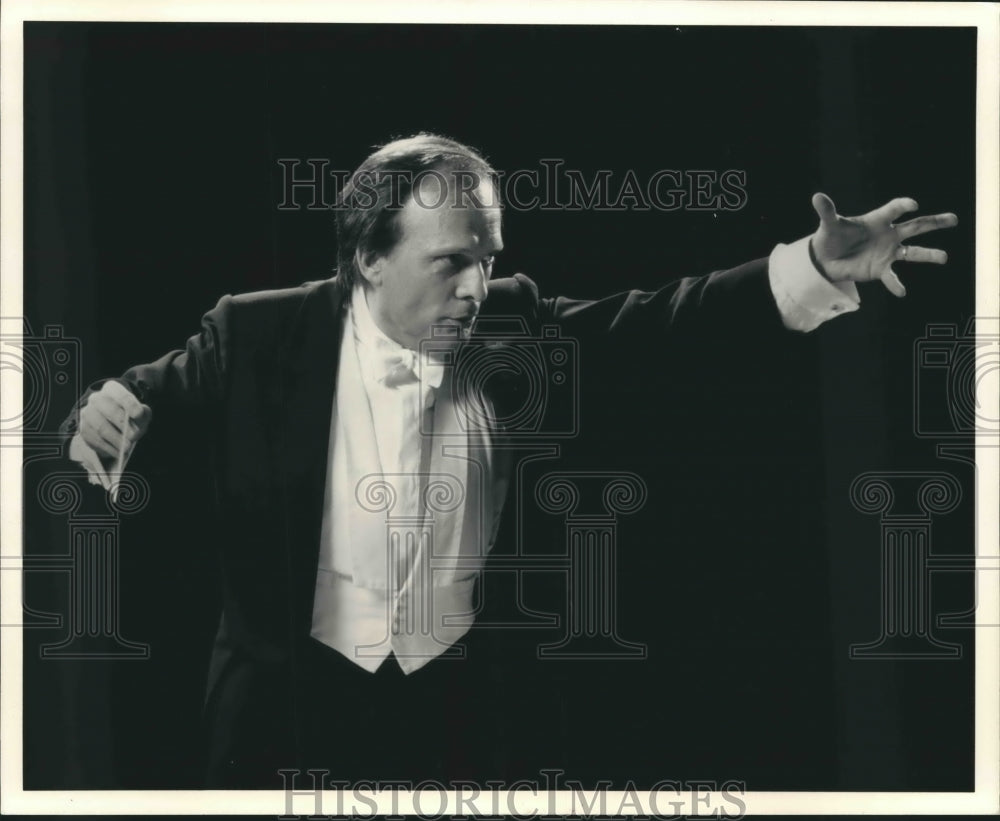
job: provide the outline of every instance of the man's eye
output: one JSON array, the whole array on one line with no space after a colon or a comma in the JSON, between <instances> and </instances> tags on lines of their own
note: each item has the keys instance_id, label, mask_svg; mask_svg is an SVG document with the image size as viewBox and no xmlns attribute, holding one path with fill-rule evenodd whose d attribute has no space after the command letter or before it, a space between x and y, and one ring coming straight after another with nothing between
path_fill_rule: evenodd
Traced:
<instances>
[{"instance_id":1,"label":"man's eye","mask_svg":"<svg viewBox=\"0 0 1000 821\"><path fill-rule=\"evenodd\" d=\"M439 259L446 263L449 268L461 269L467 263L463 256L456 254L450 254L440 257Z\"/></svg>"},{"instance_id":2,"label":"man's eye","mask_svg":"<svg viewBox=\"0 0 1000 821\"><path fill-rule=\"evenodd\" d=\"M450 269L460 271L472 264L472 259L466 255L458 254L450 254L438 258ZM492 268L495 262L495 255L489 255L482 258L482 265L488 269Z\"/></svg>"}]
</instances>

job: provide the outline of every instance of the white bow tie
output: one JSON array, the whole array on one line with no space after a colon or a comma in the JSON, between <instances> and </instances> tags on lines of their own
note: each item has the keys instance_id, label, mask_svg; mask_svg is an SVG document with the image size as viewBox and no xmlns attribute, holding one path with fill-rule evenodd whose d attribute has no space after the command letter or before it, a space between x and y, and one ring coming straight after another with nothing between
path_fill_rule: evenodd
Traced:
<instances>
[{"instance_id":1,"label":"white bow tie","mask_svg":"<svg viewBox=\"0 0 1000 821\"><path fill-rule=\"evenodd\" d=\"M444 365L440 362L406 348L383 349L380 345L374 353L375 372L379 381L383 380L387 386L394 387L415 379L437 390L443 379Z\"/></svg>"}]
</instances>

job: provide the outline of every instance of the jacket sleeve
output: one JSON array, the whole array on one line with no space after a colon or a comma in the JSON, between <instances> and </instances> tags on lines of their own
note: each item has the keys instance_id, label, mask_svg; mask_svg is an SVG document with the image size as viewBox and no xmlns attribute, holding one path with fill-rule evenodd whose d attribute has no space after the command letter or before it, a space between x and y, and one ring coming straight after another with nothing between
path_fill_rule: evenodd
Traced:
<instances>
[{"instance_id":1,"label":"jacket sleeve","mask_svg":"<svg viewBox=\"0 0 1000 821\"><path fill-rule=\"evenodd\" d=\"M756 394L772 389L783 397L787 380L808 379L818 366L818 336L786 328L769 282L768 259L764 258L706 275L675 280L654 291L627 290L596 300L539 297L536 285L521 275L514 276L533 332L545 341L541 328L555 325L558 336L576 344L582 384L599 393L616 390L621 397L632 392L634 401L647 401L649 392L668 385L673 393L687 389L702 395L714 390L726 402L750 391Z\"/></svg>"},{"instance_id":2,"label":"jacket sleeve","mask_svg":"<svg viewBox=\"0 0 1000 821\"><path fill-rule=\"evenodd\" d=\"M227 391L227 375L231 369L233 322L233 298L228 295L221 298L214 308L202 317L200 331L189 338L184 348L171 351L153 362L131 367L116 379L129 389L139 400L155 410L170 408L180 410L192 410L209 407L219 402ZM109 380L103 379L90 385L59 428L68 439L77 432L80 412L91 394L99 390Z\"/></svg>"},{"instance_id":3,"label":"jacket sleeve","mask_svg":"<svg viewBox=\"0 0 1000 821\"><path fill-rule=\"evenodd\" d=\"M679 337L708 339L721 337L740 338L749 334L758 339L773 339L798 336L785 328L768 281L767 262L765 257L728 270L718 271L699 277L688 277L673 281L654 291L628 290L597 300L582 300L559 297L538 299L538 321L542 324L559 324L568 335L583 338L593 334L604 334L608 340L653 334L661 339Z\"/></svg>"}]
</instances>

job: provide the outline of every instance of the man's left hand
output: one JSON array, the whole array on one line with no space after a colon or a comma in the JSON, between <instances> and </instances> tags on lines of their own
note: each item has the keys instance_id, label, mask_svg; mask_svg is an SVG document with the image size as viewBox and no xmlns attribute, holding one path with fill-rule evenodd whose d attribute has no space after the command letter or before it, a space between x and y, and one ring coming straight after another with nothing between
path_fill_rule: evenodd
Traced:
<instances>
[{"instance_id":1,"label":"man's left hand","mask_svg":"<svg viewBox=\"0 0 1000 821\"><path fill-rule=\"evenodd\" d=\"M918 210L917 202L910 198L896 198L877 209L858 217L844 217L837 214L833 201L823 193L813 195L812 204L820 219L819 228L809 241L815 260L824 276L832 282L848 280L858 282L879 280L897 297L905 296L906 290L891 266L895 261L922 262L942 264L947 261L947 254L942 250L902 244L904 240L932 231L957 225L957 215L949 213L918 217L898 224L893 222L906 213Z\"/></svg>"}]
</instances>

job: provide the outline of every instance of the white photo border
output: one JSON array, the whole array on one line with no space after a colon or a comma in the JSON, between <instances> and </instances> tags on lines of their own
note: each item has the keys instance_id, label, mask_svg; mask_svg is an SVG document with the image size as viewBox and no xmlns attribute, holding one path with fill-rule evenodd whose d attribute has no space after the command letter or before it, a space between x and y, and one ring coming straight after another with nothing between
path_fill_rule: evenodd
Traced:
<instances>
[{"instance_id":1,"label":"white photo border","mask_svg":"<svg viewBox=\"0 0 1000 821\"><path fill-rule=\"evenodd\" d=\"M638 0L578 0L462 2L439 0L430 3L267 0L171 0L167 2L6 0L0 23L0 101L2 107L0 212L2 216L0 317L22 316L23 66L23 22L28 21L407 23L508 23L617 25L920 26L977 28L976 269L976 316L998 317L1000 159L998 155L1000 80L1000 6L979 3L645 2ZM6 627L0 645L0 810L5 814L245 814L309 816L317 811L314 795L295 795L289 807L281 791L22 791L21 657L22 641L19 627ZM748 792L742 796L748 814L992 814L1000 810L1000 645L995 627L976 630L975 791L970 793ZM21 546L21 450L16 447L1 447L2 551L6 570L19 560ZM998 528L998 449L978 444L977 555L995 553L1000 540ZM568 792L532 795L521 792L513 806L525 815L580 812ZM1000 624L999 573L980 573L977 624ZM0 573L0 624L17 624L22 614L20 573ZM4 419L21 406L20 391L8 388L1 397ZM980 396L991 419L997 417L998 396ZM417 813L408 794L398 796L398 813ZM678 795L685 813L697 814L689 793ZM338 807L335 792L323 795L323 807ZM623 793L608 792L608 805L617 807ZM482 800L486 815L491 801L487 791ZM382 800L377 811L389 812L389 802Z\"/></svg>"}]
</instances>

